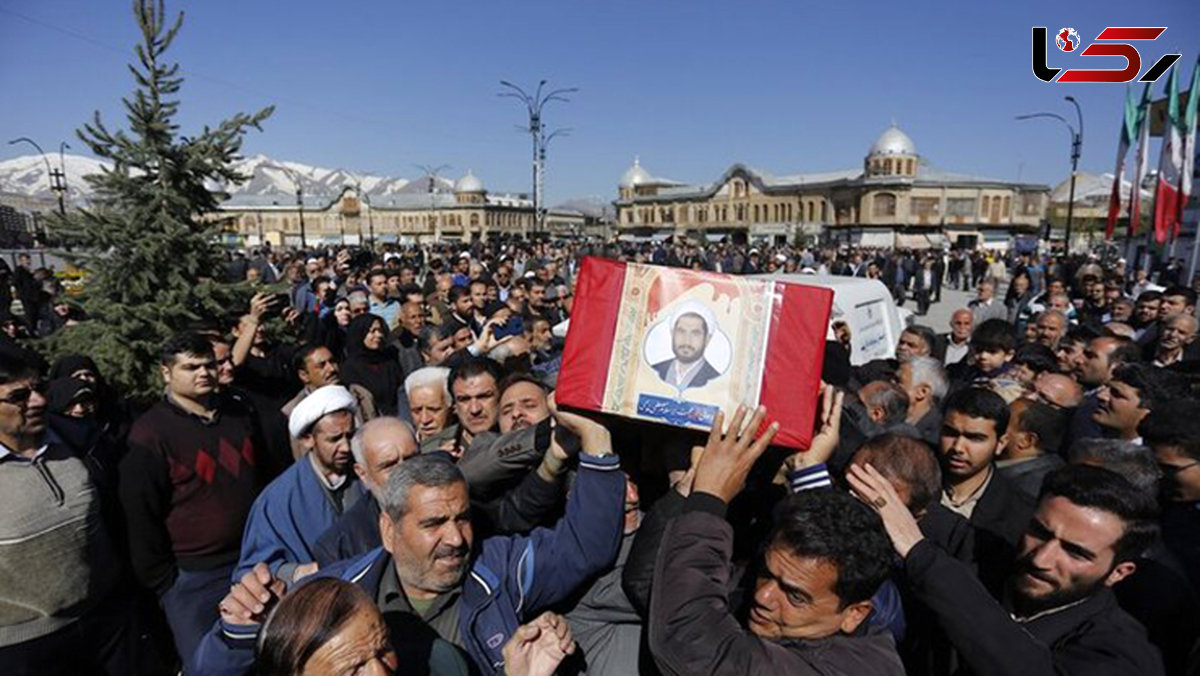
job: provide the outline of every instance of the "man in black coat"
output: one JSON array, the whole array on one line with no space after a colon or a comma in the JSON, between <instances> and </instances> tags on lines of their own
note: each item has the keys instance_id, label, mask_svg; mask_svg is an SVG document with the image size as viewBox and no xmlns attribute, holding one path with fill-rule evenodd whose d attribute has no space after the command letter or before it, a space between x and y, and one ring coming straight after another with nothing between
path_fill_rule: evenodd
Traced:
<instances>
[{"instance_id":1,"label":"man in black coat","mask_svg":"<svg viewBox=\"0 0 1200 676\"><path fill-rule=\"evenodd\" d=\"M946 400L939 449L942 461L944 489L940 502L943 506L967 519L974 528L980 578L994 593L999 594L1002 582L1033 508L1032 503L1020 494L996 468L995 461L1002 449L1000 441L1009 423L1009 409L1003 398L992 391L978 388L967 388L954 393Z\"/></svg>"},{"instance_id":2,"label":"man in black coat","mask_svg":"<svg viewBox=\"0 0 1200 676\"><path fill-rule=\"evenodd\" d=\"M1157 536L1155 498L1137 489L1117 473L1090 466L1067 466L1047 476L1036 512L1023 536L1016 565L1008 577L1003 602L993 599L968 567L927 540L893 488L876 470L852 466L849 482L860 498L879 512L897 553L904 561L905 574L917 597L935 612L966 667L976 674L1071 675L1164 674L1161 658L1146 637L1145 629L1118 606L1110 588L1136 571L1134 560Z\"/></svg>"}]
</instances>

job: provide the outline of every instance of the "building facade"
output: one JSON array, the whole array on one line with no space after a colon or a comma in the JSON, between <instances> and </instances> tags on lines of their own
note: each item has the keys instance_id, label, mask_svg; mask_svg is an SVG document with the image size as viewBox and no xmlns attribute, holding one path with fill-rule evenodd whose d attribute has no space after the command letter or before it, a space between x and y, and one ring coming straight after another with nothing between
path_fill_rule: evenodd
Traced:
<instances>
[{"instance_id":1,"label":"building facade","mask_svg":"<svg viewBox=\"0 0 1200 676\"><path fill-rule=\"evenodd\" d=\"M436 241L475 241L498 235L519 235L528 237L538 232L532 201L525 194L489 193L479 179L469 172L450 187L448 183L422 179L411 185L430 185L429 191L402 192L380 196L370 196L349 185L336 195L301 195L302 209L295 196L286 194L238 195L222 203L217 214L228 244L254 246L267 241L274 246L300 246L302 238L306 244L358 245L372 241L389 243L412 244ZM546 212L544 233L556 236L584 236L605 225L577 210L551 209Z\"/></svg>"},{"instance_id":2,"label":"building facade","mask_svg":"<svg viewBox=\"0 0 1200 676\"><path fill-rule=\"evenodd\" d=\"M736 163L713 183L695 186L653 176L636 160L620 179L616 206L618 234L625 239L657 239L674 235L716 239L726 236L791 240L804 236L867 246L927 247L954 244L970 247L1006 248L1015 235L1036 235L1046 215L1051 187L940 171L929 167L906 134L892 124L872 146L858 169L777 177Z\"/></svg>"}]
</instances>

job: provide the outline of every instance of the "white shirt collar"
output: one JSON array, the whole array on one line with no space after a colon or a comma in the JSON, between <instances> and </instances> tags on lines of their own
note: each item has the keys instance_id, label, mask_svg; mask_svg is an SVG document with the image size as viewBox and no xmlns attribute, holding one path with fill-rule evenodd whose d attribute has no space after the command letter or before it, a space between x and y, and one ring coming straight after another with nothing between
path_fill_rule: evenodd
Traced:
<instances>
[{"instance_id":1,"label":"white shirt collar","mask_svg":"<svg viewBox=\"0 0 1200 676\"><path fill-rule=\"evenodd\" d=\"M44 454L48 448L48 444L44 444L36 450L32 457L28 458L20 453L12 450L2 443L0 443L0 461L7 459L10 456L25 460L33 460L38 458Z\"/></svg>"}]
</instances>

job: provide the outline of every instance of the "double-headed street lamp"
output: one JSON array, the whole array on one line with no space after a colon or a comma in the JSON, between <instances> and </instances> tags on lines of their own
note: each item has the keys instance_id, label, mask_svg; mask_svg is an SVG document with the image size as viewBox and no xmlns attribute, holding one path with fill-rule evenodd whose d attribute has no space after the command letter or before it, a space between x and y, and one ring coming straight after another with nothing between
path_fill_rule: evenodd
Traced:
<instances>
[{"instance_id":1,"label":"double-headed street lamp","mask_svg":"<svg viewBox=\"0 0 1200 676\"><path fill-rule=\"evenodd\" d=\"M533 150L532 154L533 202L535 221L535 229L541 231L544 227L543 199L545 148L551 138L564 130L556 131L548 137L545 132L542 114L544 106L552 101L570 102L566 95L577 92L579 88L564 88L552 90L544 94L542 90L548 81L542 79L532 95L509 81L500 81L501 86L510 91L501 91L498 96L517 99L525 104L529 119L527 130L531 134Z\"/></svg>"},{"instance_id":2,"label":"double-headed street lamp","mask_svg":"<svg viewBox=\"0 0 1200 676\"><path fill-rule=\"evenodd\" d=\"M418 164L412 165L422 171L429 181L428 186L428 193L430 197L430 219L434 228L434 237L435 241L439 241L441 234L439 224L440 220L436 210L436 195L437 181L439 173L452 167L447 164L442 164L437 166Z\"/></svg>"},{"instance_id":3,"label":"double-headed street lamp","mask_svg":"<svg viewBox=\"0 0 1200 676\"><path fill-rule=\"evenodd\" d=\"M276 168L284 172L292 180L295 187L296 201L299 213L299 225L301 244L301 249L307 249L306 232L306 228L304 218L303 189L296 172L280 164L271 163L267 163L263 165L266 166Z\"/></svg>"},{"instance_id":4,"label":"double-headed street lamp","mask_svg":"<svg viewBox=\"0 0 1200 676\"><path fill-rule=\"evenodd\" d=\"M1078 122L1078 130L1064 117L1055 113L1041 112L1017 116L1016 120L1023 120L1043 117L1057 119L1067 126L1071 137L1071 171L1068 208L1066 226L1066 238L1065 245L1066 253L1070 254L1075 187L1078 161L1081 155L1083 126L1083 121L1080 107L1075 97L1067 95L1065 99L1073 104L1076 110Z\"/></svg>"},{"instance_id":5,"label":"double-headed street lamp","mask_svg":"<svg viewBox=\"0 0 1200 676\"><path fill-rule=\"evenodd\" d=\"M34 147L42 158L46 166L48 183L51 190L56 194L60 215L65 215L65 194L67 190L64 149L71 147L64 142L60 143L60 169L53 169L44 150L34 141L27 137L21 137L8 141L10 145L21 143L26 143Z\"/></svg>"}]
</instances>

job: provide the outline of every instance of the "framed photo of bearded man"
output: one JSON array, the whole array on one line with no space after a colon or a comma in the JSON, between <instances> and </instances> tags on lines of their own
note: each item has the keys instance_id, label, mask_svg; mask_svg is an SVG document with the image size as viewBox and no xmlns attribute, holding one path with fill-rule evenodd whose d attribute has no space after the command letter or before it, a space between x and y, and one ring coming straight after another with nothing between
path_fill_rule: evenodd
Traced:
<instances>
[{"instance_id":1,"label":"framed photo of bearded man","mask_svg":"<svg viewBox=\"0 0 1200 676\"><path fill-rule=\"evenodd\" d=\"M768 419L781 422L778 444L802 448L810 440L832 294L829 290L766 279L588 258L582 264L555 398L561 404L671 425L703 430L709 429L719 411L731 412L739 405L768 407Z\"/></svg>"}]
</instances>

